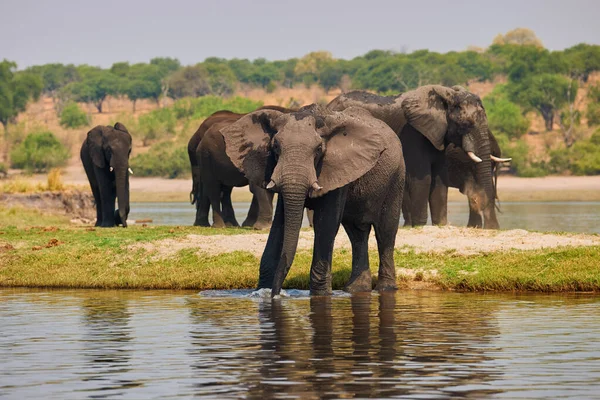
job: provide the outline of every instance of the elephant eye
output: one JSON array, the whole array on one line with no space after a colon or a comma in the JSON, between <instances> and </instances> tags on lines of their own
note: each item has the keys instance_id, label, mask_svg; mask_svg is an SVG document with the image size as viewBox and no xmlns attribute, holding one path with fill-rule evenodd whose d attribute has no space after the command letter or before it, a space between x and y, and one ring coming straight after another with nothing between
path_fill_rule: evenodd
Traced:
<instances>
[{"instance_id":1,"label":"elephant eye","mask_svg":"<svg viewBox=\"0 0 600 400\"><path fill-rule=\"evenodd\" d=\"M320 156L323 152L323 145L321 144L319 144L316 150L317 157L318 156Z\"/></svg>"},{"instance_id":2,"label":"elephant eye","mask_svg":"<svg viewBox=\"0 0 600 400\"><path fill-rule=\"evenodd\" d=\"M280 146L278 141L276 139L273 144L273 151L278 157L280 154Z\"/></svg>"}]
</instances>

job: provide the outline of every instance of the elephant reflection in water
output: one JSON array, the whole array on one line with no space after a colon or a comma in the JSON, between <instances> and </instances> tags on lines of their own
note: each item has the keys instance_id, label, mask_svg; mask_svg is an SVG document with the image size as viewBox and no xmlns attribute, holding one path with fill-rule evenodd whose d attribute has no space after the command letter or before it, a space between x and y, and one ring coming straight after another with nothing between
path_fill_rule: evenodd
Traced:
<instances>
[{"instance_id":1,"label":"elephant reflection in water","mask_svg":"<svg viewBox=\"0 0 600 400\"><path fill-rule=\"evenodd\" d=\"M393 293L382 293L375 297L370 294L352 296L349 300L324 297L310 297L308 308L299 300L279 300L259 305L261 342L259 376L244 374L244 381L249 384L249 397L270 397L282 392L307 398L317 398L410 396L421 393L442 396L452 395L451 389L458 386L482 384L493 379L503 372L491 367L486 353L491 347L491 340L499 333L493 322L489 303L470 304L468 300L448 301L448 295L402 297ZM473 387L468 396L483 396L496 392ZM312 335L305 327L307 313Z\"/></svg>"},{"instance_id":2,"label":"elephant reflection in water","mask_svg":"<svg viewBox=\"0 0 600 400\"><path fill-rule=\"evenodd\" d=\"M129 321L131 316L125 300L119 299L110 299L106 297L97 298L87 298L82 302L83 314L83 323L85 327L84 348L84 356L88 363L84 372L86 382L93 382L100 387L94 387L93 390L119 390L139 386L143 384L124 378L131 369L130 365L131 353L129 346L131 339Z\"/></svg>"}]
</instances>

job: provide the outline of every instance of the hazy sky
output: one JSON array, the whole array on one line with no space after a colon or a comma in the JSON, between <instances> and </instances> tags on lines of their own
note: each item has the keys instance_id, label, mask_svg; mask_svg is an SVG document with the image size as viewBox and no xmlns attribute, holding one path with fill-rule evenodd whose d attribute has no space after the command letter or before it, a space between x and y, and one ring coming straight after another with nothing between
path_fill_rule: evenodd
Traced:
<instances>
[{"instance_id":1,"label":"hazy sky","mask_svg":"<svg viewBox=\"0 0 600 400\"><path fill-rule=\"evenodd\" d=\"M272 60L299 57L314 50L328 50L337 58L352 58L373 49L382 49L408 52L425 48L440 52L466 49L469 44L487 48L496 34L520 27L533 29L548 49L558 50L583 42L600 45L600 0L362 0L301 0L297 1L275 0L0 0L0 58L16 61L20 67L53 62L97 65L107 67L116 61L146 62L157 56L177 57L184 65L199 62L210 56L253 59L263 57Z\"/></svg>"}]
</instances>

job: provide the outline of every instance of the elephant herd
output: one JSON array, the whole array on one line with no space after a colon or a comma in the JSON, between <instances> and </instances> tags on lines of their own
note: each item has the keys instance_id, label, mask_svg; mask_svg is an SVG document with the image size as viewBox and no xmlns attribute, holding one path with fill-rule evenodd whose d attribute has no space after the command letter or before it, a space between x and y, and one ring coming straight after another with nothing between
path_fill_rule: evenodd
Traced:
<instances>
[{"instance_id":1,"label":"elephant herd","mask_svg":"<svg viewBox=\"0 0 600 400\"><path fill-rule=\"evenodd\" d=\"M352 292L372 290L368 251L368 239L372 228L375 233L379 256L378 290L396 289L396 280L393 253L401 212L408 226L425 225L430 209L432 222L439 225L447 224L447 195L449 186L457 188L468 197L470 213L468 226L499 229L495 211L497 168L499 164L510 160L501 158L500 149L488 127L486 114L480 98L459 86L427 85L399 95L386 97L358 91L342 94L325 106L313 104L294 110L268 105L246 115L219 110L203 122L187 144L192 169L193 187L190 197L197 210L194 225L209 226L209 208L213 210L213 227L238 226L231 201L232 188L249 185L253 198L248 215L242 225L262 229L271 227L266 246L261 259L258 288L270 288L272 296L278 295L295 256L305 208L311 209L315 235L310 277L311 294L331 294L331 267L334 241L341 223L350 239L352 250L352 273L345 290ZM125 225L129 208L128 179L128 156L131 150L131 137L123 125L118 123L113 127L96 127L90 131L81 151L81 156L97 205L97 226ZM278 193L275 211L273 217L273 193ZM116 195L119 209L114 209Z\"/></svg>"}]
</instances>

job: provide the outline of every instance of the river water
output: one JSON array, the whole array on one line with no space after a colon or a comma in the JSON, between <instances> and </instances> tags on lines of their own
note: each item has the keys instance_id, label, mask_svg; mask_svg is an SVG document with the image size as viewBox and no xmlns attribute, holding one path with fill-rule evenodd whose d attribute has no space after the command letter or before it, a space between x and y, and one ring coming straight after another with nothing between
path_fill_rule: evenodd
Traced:
<instances>
[{"instance_id":1,"label":"river water","mask_svg":"<svg viewBox=\"0 0 600 400\"><path fill-rule=\"evenodd\" d=\"M600 233L600 202L502 202L501 207L502 212L498 214L498 220L502 229L523 229L541 231L560 231L573 232ZM195 207L187 203L132 203L130 219L152 219L154 224L161 225L192 225L195 218ZM456 226L466 226L469 212L467 202L449 202L448 207L448 219L450 224ZM238 222L242 223L248 211L249 203L233 203L234 208ZM309 224L305 217L305 225Z\"/></svg>"},{"instance_id":2,"label":"river water","mask_svg":"<svg viewBox=\"0 0 600 400\"><path fill-rule=\"evenodd\" d=\"M422 291L401 291L394 293L309 298L306 292L294 291L291 297L274 300L248 297L249 291L210 292L200 293L186 292L0 289L0 397L9 399L156 398L189 398L207 395L214 398L371 398L394 397L422 399L466 398L562 398L585 399L600 397L600 298L586 295L474 294Z\"/></svg>"}]
</instances>

